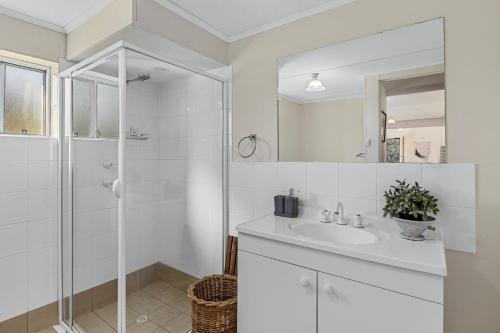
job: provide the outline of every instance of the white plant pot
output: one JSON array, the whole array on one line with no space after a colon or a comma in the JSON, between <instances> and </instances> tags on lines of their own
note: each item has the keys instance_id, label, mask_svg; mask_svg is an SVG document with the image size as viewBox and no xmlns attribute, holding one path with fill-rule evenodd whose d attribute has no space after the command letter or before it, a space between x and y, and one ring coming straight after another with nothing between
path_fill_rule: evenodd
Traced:
<instances>
[{"instance_id":1,"label":"white plant pot","mask_svg":"<svg viewBox=\"0 0 500 333\"><path fill-rule=\"evenodd\" d=\"M436 218L428 216L428 220L424 221L419 221L409 220L397 217L394 218L402 231L400 235L402 238L414 241L421 241L425 239L424 233L434 222Z\"/></svg>"}]
</instances>

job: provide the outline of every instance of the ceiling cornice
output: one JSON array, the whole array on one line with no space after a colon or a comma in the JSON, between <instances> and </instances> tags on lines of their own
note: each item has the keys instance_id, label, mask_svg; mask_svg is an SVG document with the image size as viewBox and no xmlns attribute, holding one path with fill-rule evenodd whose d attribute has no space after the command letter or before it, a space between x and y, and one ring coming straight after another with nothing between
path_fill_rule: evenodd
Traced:
<instances>
[{"instance_id":1,"label":"ceiling cornice","mask_svg":"<svg viewBox=\"0 0 500 333\"><path fill-rule=\"evenodd\" d=\"M333 0L325 4L314 7L283 18L282 19L247 30L240 33L229 36L220 31L197 16L181 7L169 0L154 0L154 1L201 28L221 39L228 43L230 43L270 30L301 19L327 11L335 8L356 1L354 0Z\"/></svg>"},{"instance_id":2,"label":"ceiling cornice","mask_svg":"<svg viewBox=\"0 0 500 333\"><path fill-rule=\"evenodd\" d=\"M0 14L26 22L32 24L51 30L56 32L65 33L63 27L53 24L44 20L39 19L19 12L0 6Z\"/></svg>"},{"instance_id":3,"label":"ceiling cornice","mask_svg":"<svg viewBox=\"0 0 500 333\"><path fill-rule=\"evenodd\" d=\"M90 8L84 13L65 26L64 25L63 30L67 33L69 33L77 28L91 18L101 11L101 10L112 2L112 0L106 0L105 2L99 3L98 3Z\"/></svg>"},{"instance_id":4,"label":"ceiling cornice","mask_svg":"<svg viewBox=\"0 0 500 333\"><path fill-rule=\"evenodd\" d=\"M65 26L60 26L44 20L36 18L32 16L0 6L0 14L10 17L35 25L57 32L62 33L68 33L72 31L84 23L89 19L94 16L110 3L113 1L111 0L106 0L105 2L96 4L84 13L76 18L71 22Z\"/></svg>"}]
</instances>

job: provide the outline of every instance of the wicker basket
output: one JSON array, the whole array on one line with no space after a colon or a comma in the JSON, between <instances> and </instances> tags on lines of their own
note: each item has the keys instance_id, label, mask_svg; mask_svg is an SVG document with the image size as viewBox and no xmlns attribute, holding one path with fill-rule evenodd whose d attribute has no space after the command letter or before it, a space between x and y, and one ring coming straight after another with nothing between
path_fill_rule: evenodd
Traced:
<instances>
[{"instance_id":1,"label":"wicker basket","mask_svg":"<svg viewBox=\"0 0 500 333\"><path fill-rule=\"evenodd\" d=\"M188 290L188 295L192 301L192 333L235 333L237 320L237 280L236 276L226 275L212 275L192 284Z\"/></svg>"}]
</instances>

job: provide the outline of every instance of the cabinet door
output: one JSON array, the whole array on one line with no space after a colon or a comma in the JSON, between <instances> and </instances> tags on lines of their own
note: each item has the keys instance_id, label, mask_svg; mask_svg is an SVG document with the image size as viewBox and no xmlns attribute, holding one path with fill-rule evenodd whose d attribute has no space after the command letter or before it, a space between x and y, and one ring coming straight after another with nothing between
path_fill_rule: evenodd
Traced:
<instances>
[{"instance_id":1,"label":"cabinet door","mask_svg":"<svg viewBox=\"0 0 500 333\"><path fill-rule=\"evenodd\" d=\"M318 333L419 333L443 333L443 305L379 288L330 275L318 273Z\"/></svg>"},{"instance_id":2,"label":"cabinet door","mask_svg":"<svg viewBox=\"0 0 500 333\"><path fill-rule=\"evenodd\" d=\"M317 272L243 251L238 251L238 333L316 333L316 328L317 276Z\"/></svg>"}]
</instances>

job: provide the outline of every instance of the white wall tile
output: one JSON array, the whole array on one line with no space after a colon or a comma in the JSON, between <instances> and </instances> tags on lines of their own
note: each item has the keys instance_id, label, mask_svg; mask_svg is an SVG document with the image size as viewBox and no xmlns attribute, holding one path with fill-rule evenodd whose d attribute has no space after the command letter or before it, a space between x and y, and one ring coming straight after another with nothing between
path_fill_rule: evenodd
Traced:
<instances>
[{"instance_id":1,"label":"white wall tile","mask_svg":"<svg viewBox=\"0 0 500 333\"><path fill-rule=\"evenodd\" d=\"M367 199L344 197L340 197L345 213L346 217L352 218L356 214L368 215L373 216L377 214L377 203L375 199Z\"/></svg>"},{"instance_id":2,"label":"white wall tile","mask_svg":"<svg viewBox=\"0 0 500 333\"><path fill-rule=\"evenodd\" d=\"M49 275L39 275L35 280L29 281L28 286L28 310L30 311L51 303L57 301L58 291L58 286L57 284L58 278L56 274Z\"/></svg>"},{"instance_id":3,"label":"white wall tile","mask_svg":"<svg viewBox=\"0 0 500 333\"><path fill-rule=\"evenodd\" d=\"M254 210L252 214L256 217L259 217L274 213L274 196L277 195L276 191L271 189L261 188L257 188L253 190L254 199L253 197Z\"/></svg>"},{"instance_id":4,"label":"white wall tile","mask_svg":"<svg viewBox=\"0 0 500 333\"><path fill-rule=\"evenodd\" d=\"M27 139L23 138L9 137L0 137L0 162L7 161L23 161L27 160L28 156L28 143Z\"/></svg>"},{"instance_id":5,"label":"white wall tile","mask_svg":"<svg viewBox=\"0 0 500 333\"><path fill-rule=\"evenodd\" d=\"M423 165L415 164L402 164L322 163L249 163L239 162L230 165L238 164L238 171L243 174L237 181L245 184L246 192L238 187L231 187L230 218L230 230L233 235L237 225L263 215L272 214L274 207L272 198L276 193L285 194L288 187L306 188L307 192L299 192L300 206L299 213L306 217L317 218L321 209L335 210L338 200L342 202L347 216L357 213L382 216L385 203L383 192L398 179L405 179L411 182L418 181L424 186L435 193L440 199L440 206L442 210L438 215L445 231L447 248L469 252L475 251L476 223L474 206L466 209L451 205L471 205L475 200L475 167L471 164ZM252 170L253 172L253 182L249 183L242 170ZM338 171L338 185L335 178L335 164ZM251 189L253 189L253 203L249 203ZM275 190L267 184L275 183ZM338 186L338 191L330 190ZM453 184L453 182L463 182L460 184Z\"/></svg>"},{"instance_id":6,"label":"white wall tile","mask_svg":"<svg viewBox=\"0 0 500 333\"><path fill-rule=\"evenodd\" d=\"M31 220L36 220L57 217L57 190L43 190L39 191L32 191L28 192L28 218Z\"/></svg>"},{"instance_id":7,"label":"white wall tile","mask_svg":"<svg viewBox=\"0 0 500 333\"><path fill-rule=\"evenodd\" d=\"M0 226L0 257L8 256L26 251L26 226L24 222L20 223Z\"/></svg>"},{"instance_id":8,"label":"white wall tile","mask_svg":"<svg viewBox=\"0 0 500 333\"><path fill-rule=\"evenodd\" d=\"M310 193L324 194L338 196L338 163L321 163L313 162L311 163L307 163L307 192Z\"/></svg>"},{"instance_id":9,"label":"white wall tile","mask_svg":"<svg viewBox=\"0 0 500 333\"><path fill-rule=\"evenodd\" d=\"M305 195L306 191L306 163L298 162L279 162L277 166L277 189L280 191L284 191L287 193L290 188L295 188L296 194Z\"/></svg>"},{"instance_id":10,"label":"white wall tile","mask_svg":"<svg viewBox=\"0 0 500 333\"><path fill-rule=\"evenodd\" d=\"M340 163L338 167L339 179L339 196L344 197L367 199L376 199L376 163Z\"/></svg>"},{"instance_id":11,"label":"white wall tile","mask_svg":"<svg viewBox=\"0 0 500 333\"><path fill-rule=\"evenodd\" d=\"M253 163L253 188L258 189L266 190L277 189L277 167L278 163L272 162L265 162L261 163ZM235 163L231 163L232 166Z\"/></svg>"},{"instance_id":12,"label":"white wall tile","mask_svg":"<svg viewBox=\"0 0 500 333\"><path fill-rule=\"evenodd\" d=\"M16 316L23 313L26 313L28 309L28 287L27 283L21 283L14 286L6 287L0 287L0 295L3 295L0 298L0 321L2 321Z\"/></svg>"},{"instance_id":13,"label":"white wall tile","mask_svg":"<svg viewBox=\"0 0 500 333\"><path fill-rule=\"evenodd\" d=\"M335 211L340 198L336 195L319 194L313 193L308 193L308 207L314 211L313 214L315 216L322 210L326 210Z\"/></svg>"},{"instance_id":14,"label":"white wall tile","mask_svg":"<svg viewBox=\"0 0 500 333\"><path fill-rule=\"evenodd\" d=\"M378 200L383 200L384 196L384 192L389 189L391 185L396 185L395 180L405 180L411 184L415 182L421 183L421 165L417 164L399 163L377 163L377 196Z\"/></svg>"},{"instance_id":15,"label":"white wall tile","mask_svg":"<svg viewBox=\"0 0 500 333\"><path fill-rule=\"evenodd\" d=\"M231 163L230 174L230 182L231 186L253 188L254 184L254 173L253 164L249 163L233 162L235 163Z\"/></svg>"},{"instance_id":16,"label":"white wall tile","mask_svg":"<svg viewBox=\"0 0 500 333\"><path fill-rule=\"evenodd\" d=\"M28 179L28 165L26 161L5 161L0 164L0 193L17 192L26 191L27 187Z\"/></svg>"},{"instance_id":17,"label":"white wall tile","mask_svg":"<svg viewBox=\"0 0 500 333\"><path fill-rule=\"evenodd\" d=\"M54 218L49 219L30 221L26 223L27 235L27 249L29 250L52 246L57 246L58 225L58 221Z\"/></svg>"},{"instance_id":18,"label":"white wall tile","mask_svg":"<svg viewBox=\"0 0 500 333\"><path fill-rule=\"evenodd\" d=\"M37 190L52 189L57 188L57 161L30 161L28 168L28 186L29 190Z\"/></svg>"},{"instance_id":19,"label":"white wall tile","mask_svg":"<svg viewBox=\"0 0 500 333\"><path fill-rule=\"evenodd\" d=\"M454 164L428 164L422 165L422 182L423 186L439 198L439 205L469 208L476 208L476 182L475 175L476 173L474 164Z\"/></svg>"},{"instance_id":20,"label":"white wall tile","mask_svg":"<svg viewBox=\"0 0 500 333\"><path fill-rule=\"evenodd\" d=\"M55 246L48 247L34 250L28 252L28 281L35 281L41 277L39 276L50 275L57 275L57 247Z\"/></svg>"},{"instance_id":21,"label":"white wall tile","mask_svg":"<svg viewBox=\"0 0 500 333\"><path fill-rule=\"evenodd\" d=\"M27 257L26 253L21 253L1 258L0 259L0 285L3 287L8 287L27 282Z\"/></svg>"},{"instance_id":22,"label":"white wall tile","mask_svg":"<svg viewBox=\"0 0 500 333\"><path fill-rule=\"evenodd\" d=\"M28 140L28 159L32 161L41 160L46 161L50 160L53 161L57 161L57 140L53 138L32 138Z\"/></svg>"},{"instance_id":23,"label":"white wall tile","mask_svg":"<svg viewBox=\"0 0 500 333\"><path fill-rule=\"evenodd\" d=\"M22 221L26 219L28 215L28 196L26 192L18 192L14 193L9 193L0 195L0 225L9 224Z\"/></svg>"}]
</instances>

